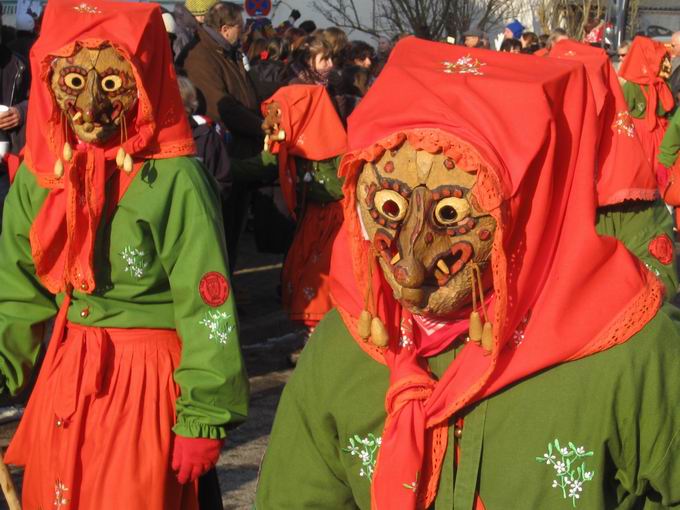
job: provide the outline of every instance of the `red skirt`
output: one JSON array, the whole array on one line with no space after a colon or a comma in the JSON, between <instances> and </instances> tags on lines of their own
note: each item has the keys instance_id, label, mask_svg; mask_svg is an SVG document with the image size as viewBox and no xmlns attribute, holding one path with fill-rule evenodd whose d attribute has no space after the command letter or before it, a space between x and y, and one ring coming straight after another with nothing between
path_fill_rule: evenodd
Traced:
<instances>
[{"instance_id":1,"label":"red skirt","mask_svg":"<svg viewBox=\"0 0 680 510\"><path fill-rule=\"evenodd\" d=\"M170 467L172 436L171 428L175 422L175 402L179 391L172 378L180 358L181 344L175 330L93 328L63 322L62 310L35 388L24 415L5 457L7 463L25 466L22 498L25 509L55 508L65 510L194 510L198 508L195 484L180 485Z\"/></svg>"},{"instance_id":2,"label":"red skirt","mask_svg":"<svg viewBox=\"0 0 680 510\"><path fill-rule=\"evenodd\" d=\"M332 246L343 220L342 204L338 201L322 204L309 202L285 261L282 274L282 300L291 320L303 322L306 326L315 326L332 307L330 296L329 275Z\"/></svg>"}]
</instances>

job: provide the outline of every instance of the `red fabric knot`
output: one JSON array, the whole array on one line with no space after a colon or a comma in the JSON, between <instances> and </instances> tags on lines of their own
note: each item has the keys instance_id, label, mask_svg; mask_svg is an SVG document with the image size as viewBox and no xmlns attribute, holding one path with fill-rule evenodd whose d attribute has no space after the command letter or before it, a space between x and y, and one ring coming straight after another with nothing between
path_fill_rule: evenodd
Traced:
<instances>
[{"instance_id":1,"label":"red fabric knot","mask_svg":"<svg viewBox=\"0 0 680 510\"><path fill-rule=\"evenodd\" d=\"M395 414L407 404L414 400L421 401L426 401L432 394L436 385L436 381L426 375L419 374L409 376L395 384L391 385L386 395L385 406L386 410L389 415Z\"/></svg>"}]
</instances>

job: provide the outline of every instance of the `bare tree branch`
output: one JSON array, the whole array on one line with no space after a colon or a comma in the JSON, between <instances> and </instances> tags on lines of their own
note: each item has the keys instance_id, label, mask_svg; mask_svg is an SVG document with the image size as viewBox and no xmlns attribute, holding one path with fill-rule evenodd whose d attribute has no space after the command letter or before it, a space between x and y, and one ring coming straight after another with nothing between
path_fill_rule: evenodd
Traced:
<instances>
[{"instance_id":1,"label":"bare tree branch","mask_svg":"<svg viewBox=\"0 0 680 510\"><path fill-rule=\"evenodd\" d=\"M374 36L385 35L391 36L405 32L414 34L420 37L437 40L449 35L459 36L465 31L469 29L472 22L476 21L480 28L487 28L510 16L512 12L512 0L372 0L372 16L361 19L358 7L363 0L314 0L313 7L331 23L339 27L355 30Z\"/></svg>"}]
</instances>

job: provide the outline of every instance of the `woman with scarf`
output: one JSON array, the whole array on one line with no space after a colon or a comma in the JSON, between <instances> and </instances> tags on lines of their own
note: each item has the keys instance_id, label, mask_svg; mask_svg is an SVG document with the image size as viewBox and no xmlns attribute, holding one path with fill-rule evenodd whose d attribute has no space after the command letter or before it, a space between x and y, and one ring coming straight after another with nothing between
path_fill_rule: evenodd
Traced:
<instances>
[{"instance_id":1,"label":"woman with scarf","mask_svg":"<svg viewBox=\"0 0 680 510\"><path fill-rule=\"evenodd\" d=\"M663 285L620 241L596 233L596 207L617 197L621 202L656 192L653 175L640 171L639 160L626 164L639 146L609 95L597 95L587 64L574 60L553 58L537 60L412 39L401 41L370 93L351 117L347 152L342 161L345 221L335 243L332 264L332 294L336 308L319 324L283 394L260 476L256 501L257 510L284 508L407 510L542 508L563 509L666 508L680 504L677 468L680 384L676 362L680 348L677 310L663 303ZM503 127L522 114L523 130L509 132Z\"/></svg>"},{"instance_id":2,"label":"woman with scarf","mask_svg":"<svg viewBox=\"0 0 680 510\"><path fill-rule=\"evenodd\" d=\"M670 57L663 44L643 36L637 36L633 41L619 72L620 76L626 81L623 85L623 92L638 135L641 140L645 154L651 166L656 169L656 158L668 124L668 119L675 108L675 101L666 80L670 77L671 66ZM659 177L660 181L664 179L663 175Z\"/></svg>"},{"instance_id":3,"label":"woman with scarf","mask_svg":"<svg viewBox=\"0 0 680 510\"><path fill-rule=\"evenodd\" d=\"M32 74L25 158L9 194L0 249L0 376L2 393L15 394L24 386L38 358L44 322L56 316L52 336L31 398L4 460L24 467L23 502L25 508L166 510L197 509L196 479L215 465L228 427L244 419L247 411L247 382L240 353L234 303L230 287L217 190L192 156L195 150L175 79L171 54L158 5L55 0L47 6L41 34L32 51Z\"/></svg>"}]
</instances>

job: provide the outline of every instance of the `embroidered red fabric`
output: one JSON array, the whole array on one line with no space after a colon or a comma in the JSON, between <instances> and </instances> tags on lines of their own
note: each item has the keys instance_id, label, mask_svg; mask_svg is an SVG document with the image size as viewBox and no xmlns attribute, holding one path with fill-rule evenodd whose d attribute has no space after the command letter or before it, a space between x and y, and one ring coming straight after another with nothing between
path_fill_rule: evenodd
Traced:
<instances>
[{"instance_id":1,"label":"embroidered red fabric","mask_svg":"<svg viewBox=\"0 0 680 510\"><path fill-rule=\"evenodd\" d=\"M655 200L659 195L654 167L645 156L647 152L642 146L641 139L630 114L617 77L607 54L604 50L570 40L556 42L548 55L552 58L583 62L595 103L597 115L588 119L596 123L599 131L597 149L598 153L596 179L598 204L602 206L620 203L626 200Z\"/></svg>"}]
</instances>

